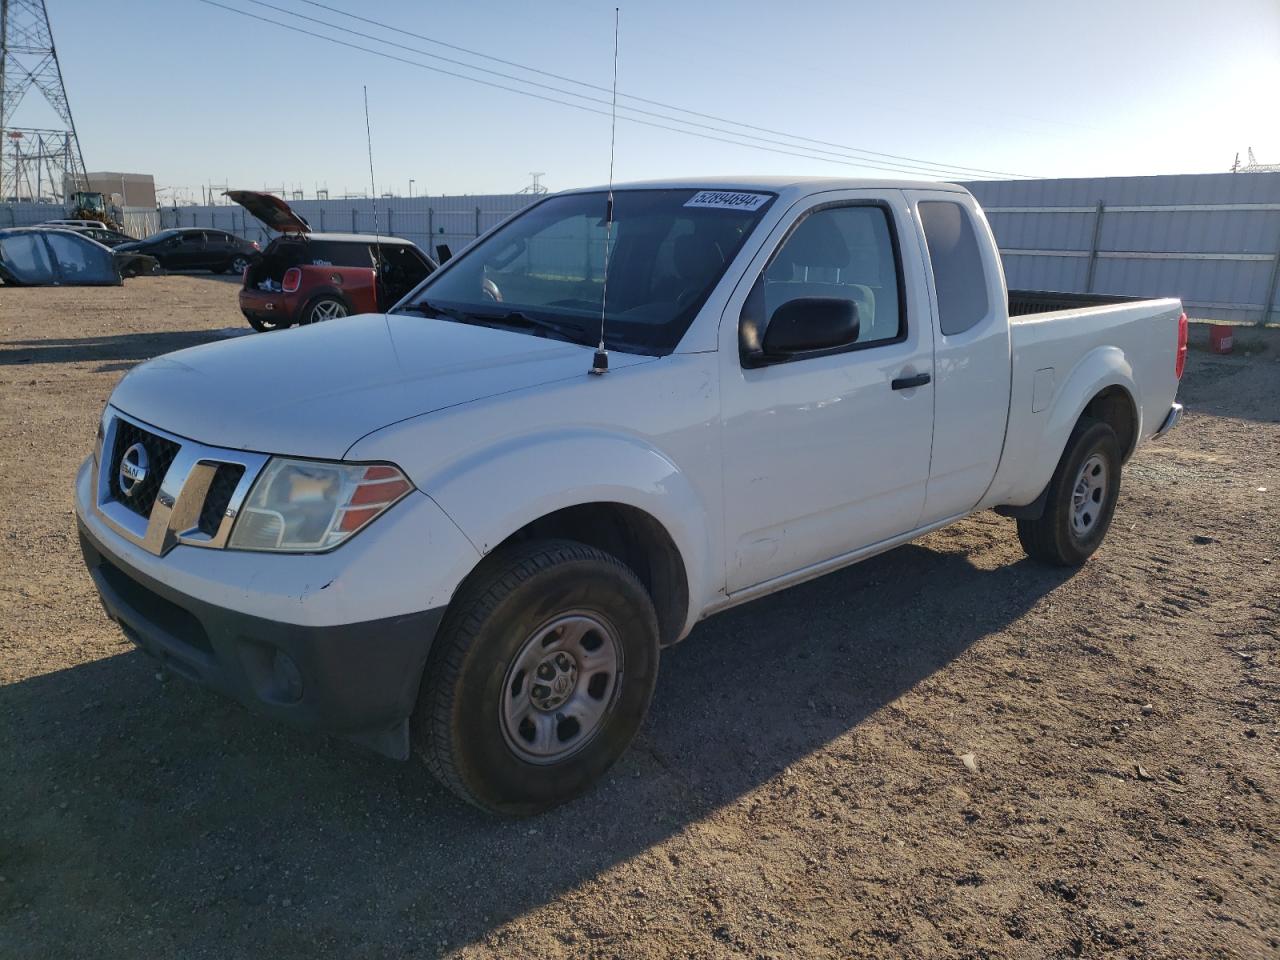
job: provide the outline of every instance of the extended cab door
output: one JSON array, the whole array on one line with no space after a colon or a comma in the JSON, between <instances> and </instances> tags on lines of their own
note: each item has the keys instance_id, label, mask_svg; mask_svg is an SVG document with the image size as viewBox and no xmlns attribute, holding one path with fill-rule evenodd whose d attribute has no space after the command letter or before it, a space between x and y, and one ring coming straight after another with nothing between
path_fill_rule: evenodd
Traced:
<instances>
[{"instance_id":1,"label":"extended cab door","mask_svg":"<svg viewBox=\"0 0 1280 960\"><path fill-rule=\"evenodd\" d=\"M933 337L915 231L898 191L837 191L801 200L779 223L730 299L720 330L727 590L733 593L909 531L917 527L925 499L933 421ZM797 298L832 298L854 301L860 326L854 344L759 366L744 365L739 345L744 323L767 323L781 305Z\"/></svg>"},{"instance_id":2,"label":"extended cab door","mask_svg":"<svg viewBox=\"0 0 1280 960\"><path fill-rule=\"evenodd\" d=\"M936 326L934 377L935 420L932 459L923 523L930 523L970 512L982 498L999 466L1009 411L1011 376L1010 334L1003 274L993 237L976 201L965 192L915 189L906 193L916 214Z\"/></svg>"}]
</instances>

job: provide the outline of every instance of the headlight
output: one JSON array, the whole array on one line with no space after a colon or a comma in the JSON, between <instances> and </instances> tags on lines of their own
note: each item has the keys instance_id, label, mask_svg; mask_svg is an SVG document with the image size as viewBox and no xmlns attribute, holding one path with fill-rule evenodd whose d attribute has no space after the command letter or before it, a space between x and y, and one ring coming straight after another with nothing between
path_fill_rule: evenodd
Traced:
<instances>
[{"instance_id":1,"label":"headlight","mask_svg":"<svg viewBox=\"0 0 1280 960\"><path fill-rule=\"evenodd\" d=\"M349 464L278 458L271 459L258 476L238 516L228 544L230 548L272 551L313 552L332 549L360 530L411 491L414 487L398 468L389 464Z\"/></svg>"}]
</instances>

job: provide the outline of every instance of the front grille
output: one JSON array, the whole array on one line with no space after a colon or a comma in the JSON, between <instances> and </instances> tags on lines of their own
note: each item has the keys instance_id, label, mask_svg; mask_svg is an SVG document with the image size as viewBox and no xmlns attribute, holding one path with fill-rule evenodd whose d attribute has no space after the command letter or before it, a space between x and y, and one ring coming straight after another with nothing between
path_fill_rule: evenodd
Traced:
<instances>
[{"instance_id":1,"label":"front grille","mask_svg":"<svg viewBox=\"0 0 1280 960\"><path fill-rule=\"evenodd\" d=\"M230 502L235 489L244 474L244 466L239 464L223 463L218 465L201 510L198 525L200 531L211 537L216 535Z\"/></svg>"},{"instance_id":2,"label":"front grille","mask_svg":"<svg viewBox=\"0 0 1280 960\"><path fill-rule=\"evenodd\" d=\"M162 481L180 448L177 443L149 432L119 417L116 421L116 436L110 464L109 483L112 498L143 518L149 517ZM120 463L125 454L133 445L140 443L146 453L148 462L146 476L133 487L130 493L126 494L120 484Z\"/></svg>"}]
</instances>

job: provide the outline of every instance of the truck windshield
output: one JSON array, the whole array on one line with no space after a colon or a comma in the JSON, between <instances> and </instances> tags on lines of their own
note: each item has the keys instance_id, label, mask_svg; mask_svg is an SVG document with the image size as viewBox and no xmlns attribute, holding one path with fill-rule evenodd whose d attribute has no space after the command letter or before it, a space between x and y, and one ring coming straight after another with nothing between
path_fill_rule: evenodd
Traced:
<instances>
[{"instance_id":1,"label":"truck windshield","mask_svg":"<svg viewBox=\"0 0 1280 960\"><path fill-rule=\"evenodd\" d=\"M420 288L400 310L456 321L498 326L593 345L598 341L602 300L605 295L606 191L555 196L533 206L487 238L469 248ZM606 346L625 352L660 355L671 352L774 197L773 193L682 190L615 190L607 285Z\"/></svg>"}]
</instances>

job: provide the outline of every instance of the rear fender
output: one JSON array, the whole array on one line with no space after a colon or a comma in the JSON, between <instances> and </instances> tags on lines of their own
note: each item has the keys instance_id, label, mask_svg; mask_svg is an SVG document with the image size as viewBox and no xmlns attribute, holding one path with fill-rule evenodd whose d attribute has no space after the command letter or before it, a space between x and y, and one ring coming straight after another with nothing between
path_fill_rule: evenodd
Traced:
<instances>
[{"instance_id":1,"label":"rear fender","mask_svg":"<svg viewBox=\"0 0 1280 960\"><path fill-rule=\"evenodd\" d=\"M1016 405L1012 415L1019 422L1010 432L1022 434L1011 438L990 493L984 502L988 506L1002 504L1019 506L1033 503L1044 491L1051 479L1073 430L1090 401L1102 391L1112 387L1123 388L1132 399L1138 396L1132 366L1122 350L1114 346L1101 346L1087 353L1067 376L1056 392L1046 420L1028 413L1029 403L1020 409ZM1134 403L1138 420L1136 436L1142 436L1141 405Z\"/></svg>"}]
</instances>

